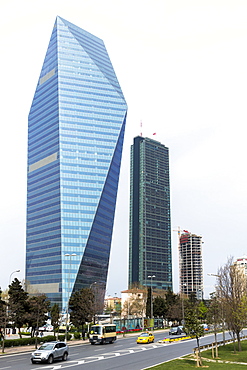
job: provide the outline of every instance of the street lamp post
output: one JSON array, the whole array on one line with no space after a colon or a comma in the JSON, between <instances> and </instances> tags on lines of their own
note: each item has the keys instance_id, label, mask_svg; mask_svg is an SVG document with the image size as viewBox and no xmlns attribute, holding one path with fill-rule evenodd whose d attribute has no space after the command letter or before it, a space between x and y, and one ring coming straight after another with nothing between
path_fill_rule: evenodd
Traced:
<instances>
[{"instance_id":1,"label":"street lamp post","mask_svg":"<svg viewBox=\"0 0 247 370\"><path fill-rule=\"evenodd\" d=\"M150 275L147 277L151 279L151 284L150 286L151 290L150 288L151 293L151 297L149 298L151 298L150 307L150 311L151 321L153 318L153 307L152 292L152 279L156 277L155 275Z\"/></svg>"},{"instance_id":2,"label":"street lamp post","mask_svg":"<svg viewBox=\"0 0 247 370\"><path fill-rule=\"evenodd\" d=\"M71 254L67 253L63 256L68 257L70 258L69 272L68 277L68 296L66 311L66 320L65 337L65 342L67 342L68 325L68 314L69 306L70 290L70 279L71 265L71 257L78 255L74 253Z\"/></svg>"},{"instance_id":3,"label":"street lamp post","mask_svg":"<svg viewBox=\"0 0 247 370\"><path fill-rule=\"evenodd\" d=\"M10 274L9 281L9 285L11 285L11 279L13 274L16 273L20 272L20 270L16 270L14 271Z\"/></svg>"}]
</instances>

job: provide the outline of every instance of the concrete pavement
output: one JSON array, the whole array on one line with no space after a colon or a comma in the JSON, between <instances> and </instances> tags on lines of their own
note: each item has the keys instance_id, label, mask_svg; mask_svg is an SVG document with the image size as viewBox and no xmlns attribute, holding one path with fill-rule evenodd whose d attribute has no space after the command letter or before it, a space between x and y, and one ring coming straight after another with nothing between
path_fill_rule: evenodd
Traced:
<instances>
[{"instance_id":1,"label":"concrete pavement","mask_svg":"<svg viewBox=\"0 0 247 370\"><path fill-rule=\"evenodd\" d=\"M26 346L21 346L5 347L4 349L4 353L2 353L2 348L0 348L0 357L6 355L19 353L26 352L31 352L35 351L35 345L24 345ZM78 345L90 343L88 339L85 340L74 340L68 341L68 345ZM40 345L39 343L38 347Z\"/></svg>"}]
</instances>

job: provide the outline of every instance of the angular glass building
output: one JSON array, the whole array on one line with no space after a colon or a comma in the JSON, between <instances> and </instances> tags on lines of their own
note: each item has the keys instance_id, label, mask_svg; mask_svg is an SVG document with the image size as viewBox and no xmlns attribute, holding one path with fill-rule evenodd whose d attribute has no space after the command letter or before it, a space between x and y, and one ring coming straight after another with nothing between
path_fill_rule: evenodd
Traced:
<instances>
[{"instance_id":1,"label":"angular glass building","mask_svg":"<svg viewBox=\"0 0 247 370\"><path fill-rule=\"evenodd\" d=\"M170 207L169 157L169 149L159 142L151 139L139 136L134 139L131 151L130 192L130 209L129 271L129 289L136 285L143 286L150 286L157 289L165 289L172 288L172 265L171 242Z\"/></svg>"},{"instance_id":2,"label":"angular glass building","mask_svg":"<svg viewBox=\"0 0 247 370\"><path fill-rule=\"evenodd\" d=\"M102 40L57 16L29 114L28 133L27 222L26 247L26 279L28 292L41 292L46 294L52 303L58 303L61 309L65 309L71 292L95 284L104 292L106 285L115 209L122 152L126 120L127 106L112 65Z\"/></svg>"}]
</instances>

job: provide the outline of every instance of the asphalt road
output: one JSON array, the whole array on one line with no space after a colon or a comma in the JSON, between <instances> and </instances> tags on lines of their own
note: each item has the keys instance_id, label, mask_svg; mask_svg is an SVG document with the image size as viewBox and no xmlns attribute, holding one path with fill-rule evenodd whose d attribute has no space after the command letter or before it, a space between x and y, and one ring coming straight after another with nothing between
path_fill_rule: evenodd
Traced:
<instances>
[{"instance_id":1,"label":"asphalt road","mask_svg":"<svg viewBox=\"0 0 247 370\"><path fill-rule=\"evenodd\" d=\"M196 347L196 340L192 339L185 341L164 344L158 343L158 340L168 337L168 332L155 333L155 342L151 344L136 344L136 336L132 336L118 339L114 344L96 345L87 344L79 345L70 345L69 359L65 362L61 361L55 361L52 365L40 364L31 364L30 359L30 353L23 353L12 355L7 355L0 358L0 370L15 369L21 370L36 369L76 369L94 370L98 369L103 370L142 370L149 367L193 352L193 348ZM213 335L207 335L201 339L200 344L211 343L214 339ZM223 339L218 334L218 340Z\"/></svg>"}]
</instances>

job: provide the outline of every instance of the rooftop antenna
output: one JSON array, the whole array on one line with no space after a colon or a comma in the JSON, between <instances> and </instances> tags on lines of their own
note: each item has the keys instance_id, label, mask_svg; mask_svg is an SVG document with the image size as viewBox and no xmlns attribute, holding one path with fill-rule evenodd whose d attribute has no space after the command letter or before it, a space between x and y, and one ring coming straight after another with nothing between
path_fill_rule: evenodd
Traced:
<instances>
[{"instance_id":1,"label":"rooftop antenna","mask_svg":"<svg viewBox=\"0 0 247 370\"><path fill-rule=\"evenodd\" d=\"M141 130L140 135L141 137L142 135L142 121L140 121L140 132Z\"/></svg>"}]
</instances>

